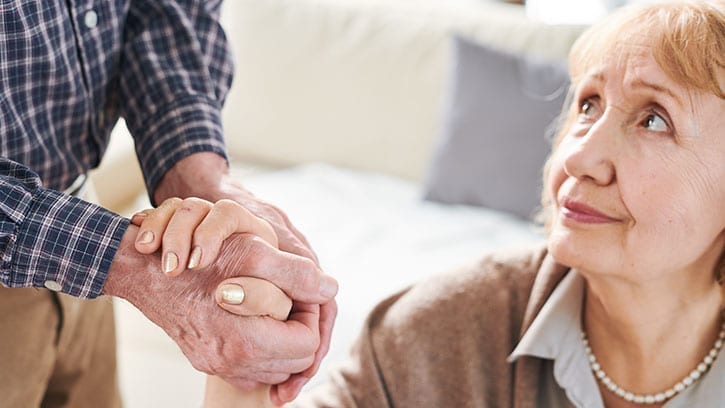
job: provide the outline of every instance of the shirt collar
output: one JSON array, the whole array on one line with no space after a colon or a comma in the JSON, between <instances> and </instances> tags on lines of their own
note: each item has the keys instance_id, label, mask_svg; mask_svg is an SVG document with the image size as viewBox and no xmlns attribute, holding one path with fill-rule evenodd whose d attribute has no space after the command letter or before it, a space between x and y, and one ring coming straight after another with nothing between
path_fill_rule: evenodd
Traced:
<instances>
[{"instance_id":1,"label":"shirt collar","mask_svg":"<svg viewBox=\"0 0 725 408\"><path fill-rule=\"evenodd\" d=\"M589 367L588 361L581 338L581 315L585 286L584 279L574 270L570 270L552 292L514 350L508 358L508 362L515 362L521 355L553 360L554 366L554 377L557 383L564 391L569 399L575 406L582 407L603 408L603 403L594 377Z\"/></svg>"},{"instance_id":2,"label":"shirt collar","mask_svg":"<svg viewBox=\"0 0 725 408\"><path fill-rule=\"evenodd\" d=\"M515 361L519 356L526 355L548 359L553 359L560 355L562 350L562 338L575 337L579 338L582 305L584 289L584 279L575 271L570 271L553 291L514 350L509 357L509 362ZM570 332L575 332L572 337Z\"/></svg>"}]
</instances>

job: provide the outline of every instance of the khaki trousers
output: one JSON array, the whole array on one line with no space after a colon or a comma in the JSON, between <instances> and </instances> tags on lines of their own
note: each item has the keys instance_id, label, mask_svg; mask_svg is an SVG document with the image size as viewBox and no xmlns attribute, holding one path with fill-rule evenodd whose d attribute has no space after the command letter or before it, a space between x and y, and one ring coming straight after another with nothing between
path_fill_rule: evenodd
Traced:
<instances>
[{"instance_id":1,"label":"khaki trousers","mask_svg":"<svg viewBox=\"0 0 725 408\"><path fill-rule=\"evenodd\" d=\"M82 300L44 289L32 288L11 289L0 287L0 407L16 408L31 407L115 408L122 406L117 383L115 330L111 297L103 297L93 300Z\"/></svg>"}]
</instances>

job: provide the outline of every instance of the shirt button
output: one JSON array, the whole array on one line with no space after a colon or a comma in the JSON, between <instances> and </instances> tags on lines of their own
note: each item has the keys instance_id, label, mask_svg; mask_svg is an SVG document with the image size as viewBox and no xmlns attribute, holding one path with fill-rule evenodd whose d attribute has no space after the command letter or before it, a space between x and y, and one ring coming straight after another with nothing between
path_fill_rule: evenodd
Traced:
<instances>
[{"instance_id":1,"label":"shirt button","mask_svg":"<svg viewBox=\"0 0 725 408\"><path fill-rule=\"evenodd\" d=\"M98 16L96 12L92 10L90 10L85 13L84 18L84 23L87 28L91 29L97 26L98 20Z\"/></svg>"},{"instance_id":2,"label":"shirt button","mask_svg":"<svg viewBox=\"0 0 725 408\"><path fill-rule=\"evenodd\" d=\"M61 284L53 280L48 280L44 282L44 286L48 289L55 292L59 292L62 288Z\"/></svg>"}]
</instances>

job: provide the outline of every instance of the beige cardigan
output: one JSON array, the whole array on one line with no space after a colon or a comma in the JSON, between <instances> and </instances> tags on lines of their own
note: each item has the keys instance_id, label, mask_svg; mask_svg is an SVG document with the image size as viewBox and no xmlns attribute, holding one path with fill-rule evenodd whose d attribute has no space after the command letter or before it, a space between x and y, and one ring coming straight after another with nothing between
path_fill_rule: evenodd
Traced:
<instances>
[{"instance_id":1,"label":"beige cardigan","mask_svg":"<svg viewBox=\"0 0 725 408\"><path fill-rule=\"evenodd\" d=\"M489 255L471 267L428 280L382 301L371 313L349 361L333 374L329 382L312 390L291 406L338 407L535 407L542 360L524 356L511 365L506 359L555 287L569 269L555 264L543 248Z\"/></svg>"}]
</instances>

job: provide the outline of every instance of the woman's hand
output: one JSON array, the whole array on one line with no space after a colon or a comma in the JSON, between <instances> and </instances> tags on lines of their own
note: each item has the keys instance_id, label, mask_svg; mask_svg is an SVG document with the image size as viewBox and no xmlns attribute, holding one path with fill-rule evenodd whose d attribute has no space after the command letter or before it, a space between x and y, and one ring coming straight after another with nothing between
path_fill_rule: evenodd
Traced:
<instances>
[{"instance_id":1,"label":"woman's hand","mask_svg":"<svg viewBox=\"0 0 725 408\"><path fill-rule=\"evenodd\" d=\"M224 285L221 285L216 294L217 303L227 310L237 315L270 317L279 320L285 320L289 314L292 306L292 301L277 287L268 281L262 279L243 277L227 279ZM271 386L263 385L250 390L241 390L214 376L208 376L206 386L203 408L270 407L279 406L282 402L275 393L271 393ZM230 297L240 302L236 304L229 304ZM227 297L226 304L221 301L223 297Z\"/></svg>"},{"instance_id":2,"label":"woman's hand","mask_svg":"<svg viewBox=\"0 0 725 408\"><path fill-rule=\"evenodd\" d=\"M239 204L231 200L221 200L215 203L196 198L181 199L177 198L170 198L154 209L147 209L135 214L131 219L132 223L140 227L139 233L135 245L137 251L144 254L151 254L162 248L162 270L169 276L176 276L186 269L201 269L211 264L218 255L222 242L234 233L247 233L259 236L273 247L278 248L278 237L268 222L254 215Z\"/></svg>"}]
</instances>

